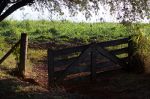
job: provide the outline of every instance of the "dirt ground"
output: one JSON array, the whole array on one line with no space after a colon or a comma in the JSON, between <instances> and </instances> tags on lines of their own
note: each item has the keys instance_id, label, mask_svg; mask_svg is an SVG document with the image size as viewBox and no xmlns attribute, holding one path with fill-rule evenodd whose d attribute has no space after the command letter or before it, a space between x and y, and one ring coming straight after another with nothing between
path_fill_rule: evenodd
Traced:
<instances>
[{"instance_id":1,"label":"dirt ground","mask_svg":"<svg viewBox=\"0 0 150 99\"><path fill-rule=\"evenodd\" d=\"M150 74L139 74L131 73L121 70L117 70L115 71L106 72L102 73L99 73L94 81L91 81L89 77L78 77L80 78L64 81L63 83L56 85L55 90L61 90L63 94L64 93L67 93L77 95L82 97L82 99L105 99L149 99L150 97ZM47 67L48 66L40 64L42 65L35 66L32 71L37 73L34 77L37 82L42 86L47 88L47 82L48 78L47 71ZM54 90L53 88L52 90Z\"/></svg>"},{"instance_id":2,"label":"dirt ground","mask_svg":"<svg viewBox=\"0 0 150 99\"><path fill-rule=\"evenodd\" d=\"M35 85L34 83L23 81L15 77L13 77L6 73L3 73L4 70L0 69L0 99L51 99L149 99L150 97L150 74L140 74L130 73L122 70L118 70L100 73L97 76L95 80L91 81L89 76L75 78L77 79L66 80L62 83L58 84L56 84L56 86L52 88L51 87L49 91L45 88L47 88L47 76L48 78L47 72L47 68L46 63L44 66L41 62L41 64L37 66L36 64L33 68L33 69L32 73L29 73L31 78L35 79L35 80L38 84Z\"/></svg>"}]
</instances>

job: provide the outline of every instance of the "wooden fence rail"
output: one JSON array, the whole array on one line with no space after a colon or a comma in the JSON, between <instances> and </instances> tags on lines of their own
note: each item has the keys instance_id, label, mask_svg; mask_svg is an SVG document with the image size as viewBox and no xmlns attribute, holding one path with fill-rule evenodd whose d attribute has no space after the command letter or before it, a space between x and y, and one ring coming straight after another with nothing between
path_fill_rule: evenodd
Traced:
<instances>
[{"instance_id":1,"label":"wooden fence rail","mask_svg":"<svg viewBox=\"0 0 150 99\"><path fill-rule=\"evenodd\" d=\"M28 42L28 38L26 33L22 33L21 35L21 39L6 53L0 60L0 64L1 64L10 56L12 52L14 52L15 49L19 46L20 46L20 57L19 64L17 68L18 72L17 70L18 74L17 72L18 75L16 76L23 77L24 77L25 68L27 55L27 48Z\"/></svg>"},{"instance_id":2,"label":"wooden fence rail","mask_svg":"<svg viewBox=\"0 0 150 99\"><path fill-rule=\"evenodd\" d=\"M128 63L128 57L129 47L128 49L129 38L125 38L121 39L109 41L97 43L94 43L87 45L76 47L68 48L54 51L49 49L48 52L48 68L49 82L49 86L54 82L66 76L66 75L81 72L85 72L87 71L91 73L91 79L95 78L96 72L96 71L98 68L107 67L107 65L111 65L116 64L125 67ZM112 47L120 45L123 45L126 44L126 46L122 48L118 49L114 49L108 50L107 47ZM97 59L97 57L106 57L107 61L105 59L103 62L102 58L101 59ZM128 55L123 57L119 57L116 55L121 55L122 54L126 54ZM86 66L81 66L84 64Z\"/></svg>"},{"instance_id":3,"label":"wooden fence rail","mask_svg":"<svg viewBox=\"0 0 150 99\"><path fill-rule=\"evenodd\" d=\"M7 53L0 59L0 64L3 63L5 59L9 56L10 56L10 55L16 48L17 47L18 47L21 41L20 39Z\"/></svg>"}]
</instances>

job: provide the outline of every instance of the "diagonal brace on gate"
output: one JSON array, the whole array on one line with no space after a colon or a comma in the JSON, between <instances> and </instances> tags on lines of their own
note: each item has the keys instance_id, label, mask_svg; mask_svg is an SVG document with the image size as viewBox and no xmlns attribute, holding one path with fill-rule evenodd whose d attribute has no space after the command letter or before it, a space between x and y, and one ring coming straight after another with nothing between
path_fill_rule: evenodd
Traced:
<instances>
[{"instance_id":1,"label":"diagonal brace on gate","mask_svg":"<svg viewBox=\"0 0 150 99\"><path fill-rule=\"evenodd\" d=\"M60 75L61 76L56 79L63 79L65 76L68 70L70 69L81 60L84 60L88 53L90 53L92 49L91 50L91 46L88 47L88 48L81 52L81 53L75 61L74 61L69 65L67 67Z\"/></svg>"},{"instance_id":2,"label":"diagonal brace on gate","mask_svg":"<svg viewBox=\"0 0 150 99\"><path fill-rule=\"evenodd\" d=\"M49 56L48 60L49 60L48 64L49 70L48 68L49 80L49 85L54 82L58 80L60 81L61 80L67 75L71 72L73 75L74 70L77 71L76 69L78 69L82 72L90 72L91 77L92 79L95 78L97 70L97 66L100 65L98 61L96 59L98 55L100 55L110 60L112 64L113 63L114 63L123 67L123 68L127 68L126 58L128 58L129 57L121 58L117 57L116 55L124 53L128 53L128 47L126 47L122 49L110 51L106 49L104 49L104 47L124 44L128 44L128 43L127 39L122 39L120 40L111 41L107 42L97 43L95 42L91 44L85 46L72 48L68 50L68 49L54 51L50 51L49 49L48 58ZM58 60L55 60L54 57L57 59L58 56L62 56L66 54L69 55L71 53L75 53L77 52L81 52L80 55L72 59L73 58L70 58L65 60L66 63L65 64L68 63L66 68L65 66L63 69L64 70L57 71L53 70L56 68L54 68L58 61L58 63L63 63L64 66L64 60L62 61ZM86 59L88 57L90 57L90 60L86 60L86 62L90 63L90 65L87 65L87 68L79 67L80 68L74 66L77 65L82 59L82 61ZM68 60L69 62L66 62ZM105 62L104 62L104 63L108 64ZM71 63L70 60L70 59L71 59ZM125 61L123 61L124 59ZM103 63L102 64L103 66Z\"/></svg>"},{"instance_id":3,"label":"diagonal brace on gate","mask_svg":"<svg viewBox=\"0 0 150 99\"><path fill-rule=\"evenodd\" d=\"M126 63L121 61L119 58L114 55L110 54L108 50L107 52L107 50L102 48L103 47L97 46L96 47L96 51L103 56L109 59L113 62L120 65L121 66L123 66L123 68L126 68L127 64Z\"/></svg>"}]
</instances>

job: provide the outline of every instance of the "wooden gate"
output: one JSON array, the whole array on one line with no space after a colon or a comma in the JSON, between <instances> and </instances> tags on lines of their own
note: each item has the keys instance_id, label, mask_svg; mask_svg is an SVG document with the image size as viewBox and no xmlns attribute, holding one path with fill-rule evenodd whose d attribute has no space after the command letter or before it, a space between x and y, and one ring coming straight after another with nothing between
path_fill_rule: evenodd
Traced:
<instances>
[{"instance_id":1,"label":"wooden gate","mask_svg":"<svg viewBox=\"0 0 150 99\"><path fill-rule=\"evenodd\" d=\"M109 41L97 43L94 43L87 45L76 47L63 49L61 50L54 50L56 51L49 49L48 52L48 73L49 85L50 85L56 81L59 81L65 78L69 75L85 72L89 72L91 76L91 79L93 79L96 77L96 73L108 70L111 70L107 68L111 67L111 69L125 68L128 66L128 44L129 38L124 38L122 39ZM120 45L122 47L119 49L114 49L116 48L114 47L119 48ZM106 69L103 69L104 68Z\"/></svg>"}]
</instances>

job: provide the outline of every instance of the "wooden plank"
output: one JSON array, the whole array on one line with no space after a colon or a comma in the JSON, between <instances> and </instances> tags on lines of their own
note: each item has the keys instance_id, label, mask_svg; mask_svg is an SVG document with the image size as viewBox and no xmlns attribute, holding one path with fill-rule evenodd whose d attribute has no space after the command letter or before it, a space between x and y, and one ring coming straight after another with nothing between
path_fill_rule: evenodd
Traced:
<instances>
[{"instance_id":1,"label":"wooden plank","mask_svg":"<svg viewBox=\"0 0 150 99\"><path fill-rule=\"evenodd\" d=\"M73 74L76 73L85 72L89 71L89 67L87 66L73 66L72 69L71 67L67 73L68 74L69 73Z\"/></svg>"},{"instance_id":2,"label":"wooden plank","mask_svg":"<svg viewBox=\"0 0 150 99\"><path fill-rule=\"evenodd\" d=\"M118 58L116 56L112 55L106 50L100 47L98 47L96 48L99 53L100 54L107 58L113 62L122 66L125 67L127 66L127 64L123 62Z\"/></svg>"},{"instance_id":3,"label":"wooden plank","mask_svg":"<svg viewBox=\"0 0 150 99\"><path fill-rule=\"evenodd\" d=\"M55 58L56 57L64 55L67 55L78 52L81 52L89 47L89 45L85 45L83 46L75 47L63 49L62 50L58 50L54 51Z\"/></svg>"},{"instance_id":4,"label":"wooden plank","mask_svg":"<svg viewBox=\"0 0 150 99\"><path fill-rule=\"evenodd\" d=\"M134 51L134 44L131 36L129 36L129 40L130 39L128 43L129 50L128 51L128 58L129 56L128 63L128 70L130 70L133 64L132 65L133 57L132 58Z\"/></svg>"},{"instance_id":5,"label":"wooden plank","mask_svg":"<svg viewBox=\"0 0 150 99\"><path fill-rule=\"evenodd\" d=\"M69 80L74 78L86 76L90 75L90 72L88 71L84 71L86 72L81 72L71 73L66 76L67 77L63 79L68 80ZM96 70L96 74L109 71L121 69L123 67L119 66L110 66L106 67L98 68ZM57 75L59 74L57 73L56 73Z\"/></svg>"},{"instance_id":6,"label":"wooden plank","mask_svg":"<svg viewBox=\"0 0 150 99\"><path fill-rule=\"evenodd\" d=\"M82 52L84 53L81 53L77 59L70 64L69 63L69 67L68 65L67 67L61 74L58 78L59 79L60 79L64 78L67 72L72 68L74 68L72 67L76 64L78 64L79 60L85 60L83 59L87 56L87 52L88 54L91 50L90 46L89 48L85 49L86 50Z\"/></svg>"},{"instance_id":7,"label":"wooden plank","mask_svg":"<svg viewBox=\"0 0 150 99\"><path fill-rule=\"evenodd\" d=\"M65 59L54 61L55 65L55 67L64 66L64 65L68 65L77 59L79 57L71 57L73 58ZM86 57L85 56L84 62L89 62L90 60L90 58ZM79 62L82 62L84 60L79 60ZM87 56L88 56L88 55L87 54Z\"/></svg>"},{"instance_id":8,"label":"wooden plank","mask_svg":"<svg viewBox=\"0 0 150 99\"><path fill-rule=\"evenodd\" d=\"M79 57L72 57L74 58L64 59L56 61L54 61L55 65L55 67L63 66L71 63L77 59Z\"/></svg>"},{"instance_id":9,"label":"wooden plank","mask_svg":"<svg viewBox=\"0 0 150 99\"><path fill-rule=\"evenodd\" d=\"M67 75L79 73L84 72L89 72L90 71L90 67L89 69L90 65L86 65L88 66L74 66L67 71L66 74ZM59 71L55 71L54 73L55 77L58 77L63 74L63 73L66 68L64 67L62 67ZM57 68L57 70L58 70L58 69Z\"/></svg>"},{"instance_id":10,"label":"wooden plank","mask_svg":"<svg viewBox=\"0 0 150 99\"><path fill-rule=\"evenodd\" d=\"M89 67L90 69L91 66L90 61L92 60L88 59L90 60L85 61L82 63L77 64L68 70L73 71L75 70L73 69L80 67L78 68L82 67L80 68L87 66L85 67ZM55 72L60 71L61 71L65 70L67 66L62 65L62 66L55 67L57 66L55 66L54 70ZM98 65L102 65L106 63L106 64L111 61L108 60L103 61L105 60L100 61L102 60L96 62L95 60L95 65L94 66ZM84 66L80 64L86 64ZM113 62L111 62L111 63L112 63ZM81 70L82 70L82 69L81 68Z\"/></svg>"},{"instance_id":11,"label":"wooden plank","mask_svg":"<svg viewBox=\"0 0 150 99\"><path fill-rule=\"evenodd\" d=\"M90 49L94 47L90 45L92 44L89 45L81 46L76 48L76 47L64 49L55 51L55 53L54 53L56 57L64 55L68 55L74 53L83 51L81 52L84 52L80 54L79 57L72 58L64 60L55 61L56 64L58 65L62 65L69 64L69 66L65 67L60 69L59 71L55 72L55 75L57 75L57 79L60 79L65 77L65 75L74 73L83 72L83 71L85 72L89 71L89 68L88 68L84 66L83 67L81 66L73 66L79 63L79 61L83 59L89 55L88 52L89 54L92 50ZM96 51L102 55L103 56L107 58L113 62L108 62L97 64L96 63L97 60L92 60L94 59L93 56L95 57L96 56L92 54L96 52L94 52L90 55L92 56L91 58L92 62L91 60L91 65L89 67L91 66L91 72L93 68L93 67L98 65L102 67L100 67L98 68L106 67L110 65L114 65L118 64L124 67L127 65L124 61L123 63L122 60L113 55L112 54L112 53L117 54L126 53L128 50L128 48L124 48L111 51L111 53L108 51L100 47L96 47ZM128 42L129 38L125 38L123 39L115 40L111 41L103 42L96 44L99 46L105 47L118 45L123 44L129 43ZM94 66L93 63L93 61L94 62Z\"/></svg>"},{"instance_id":12,"label":"wooden plank","mask_svg":"<svg viewBox=\"0 0 150 99\"><path fill-rule=\"evenodd\" d=\"M88 44L90 45L86 45L77 47L68 48L54 51L55 55L55 57L59 56L73 53L80 52L84 50L90 46L92 44ZM129 38L124 38L122 39L109 41L97 43L97 45L102 46L100 47L105 47L118 45L128 43Z\"/></svg>"},{"instance_id":13,"label":"wooden plank","mask_svg":"<svg viewBox=\"0 0 150 99\"><path fill-rule=\"evenodd\" d=\"M6 58L14 51L17 46L19 46L19 45L21 41L20 39L7 53L0 59L0 64L3 63Z\"/></svg>"},{"instance_id":14,"label":"wooden plank","mask_svg":"<svg viewBox=\"0 0 150 99\"><path fill-rule=\"evenodd\" d=\"M54 72L61 71L65 70L67 66L62 66L58 67L54 67Z\"/></svg>"},{"instance_id":15,"label":"wooden plank","mask_svg":"<svg viewBox=\"0 0 150 99\"><path fill-rule=\"evenodd\" d=\"M102 47L106 47L119 45L128 43L129 38L125 38L121 39L115 40L103 42L98 43L98 46Z\"/></svg>"},{"instance_id":16,"label":"wooden plank","mask_svg":"<svg viewBox=\"0 0 150 99\"><path fill-rule=\"evenodd\" d=\"M58 67L62 67L70 64L78 58L79 57L75 57L71 58L62 60L54 61L55 67L57 68ZM79 62L85 63L89 63L90 62L90 58L86 57L85 58L84 60L80 60ZM97 57L96 62L98 63L107 61L109 59L103 59L105 58L98 59Z\"/></svg>"},{"instance_id":17,"label":"wooden plank","mask_svg":"<svg viewBox=\"0 0 150 99\"><path fill-rule=\"evenodd\" d=\"M120 49L118 49L110 51L111 54L116 55L127 53L128 53L128 47Z\"/></svg>"},{"instance_id":18,"label":"wooden plank","mask_svg":"<svg viewBox=\"0 0 150 99\"><path fill-rule=\"evenodd\" d=\"M19 76L24 78L25 74L25 69L27 57L27 50L28 42L28 38L26 33L22 33L21 36L20 50L20 62L18 67L19 73L18 77Z\"/></svg>"},{"instance_id":19,"label":"wooden plank","mask_svg":"<svg viewBox=\"0 0 150 99\"><path fill-rule=\"evenodd\" d=\"M103 67L99 69L98 67L96 70L97 72L95 73L100 73L109 71L121 69L123 68L120 66L106 66L108 67Z\"/></svg>"},{"instance_id":20,"label":"wooden plank","mask_svg":"<svg viewBox=\"0 0 150 99\"><path fill-rule=\"evenodd\" d=\"M67 75L69 75L83 72L89 72L91 67L90 66L92 65L88 65L86 66L75 66L70 69L67 73ZM95 70L94 70L96 74L96 70L101 70L101 69L105 68L109 67L108 68L113 66L114 67L118 65L116 64L114 64L114 63L110 61L106 61L106 62L99 63L95 63L94 68ZM57 78L58 76L59 78L60 74L61 76L64 71L66 67L62 66L60 69L56 69L55 73L54 74Z\"/></svg>"},{"instance_id":21,"label":"wooden plank","mask_svg":"<svg viewBox=\"0 0 150 99\"><path fill-rule=\"evenodd\" d=\"M129 62L129 57L122 57L124 58L120 58L120 60L125 62Z\"/></svg>"},{"instance_id":22,"label":"wooden plank","mask_svg":"<svg viewBox=\"0 0 150 99\"><path fill-rule=\"evenodd\" d=\"M113 62L109 61L104 61L106 62L103 62L96 64L96 68L100 68L112 66L114 66L118 65Z\"/></svg>"},{"instance_id":23,"label":"wooden plank","mask_svg":"<svg viewBox=\"0 0 150 99\"><path fill-rule=\"evenodd\" d=\"M48 57L48 88L50 88L50 86L54 84L54 54L52 50L48 49L48 53L47 51Z\"/></svg>"},{"instance_id":24,"label":"wooden plank","mask_svg":"<svg viewBox=\"0 0 150 99\"><path fill-rule=\"evenodd\" d=\"M96 60L97 54L95 50L96 45L94 44L92 47L91 56L90 54L91 58L90 71L91 72L90 77L91 75L91 80L94 80L96 77L96 69L95 68L96 64ZM94 47L94 45L95 45L95 46Z\"/></svg>"},{"instance_id":25,"label":"wooden plank","mask_svg":"<svg viewBox=\"0 0 150 99\"><path fill-rule=\"evenodd\" d=\"M90 46L92 44L88 44L88 45L81 46L69 48L58 50L54 51L55 55L55 57L62 56L62 55L66 55L78 52L80 52L84 50ZM109 41L97 43L97 45L102 46L100 47L105 47L118 45L128 43L129 38L128 40L128 38L124 38L122 39Z\"/></svg>"}]
</instances>

